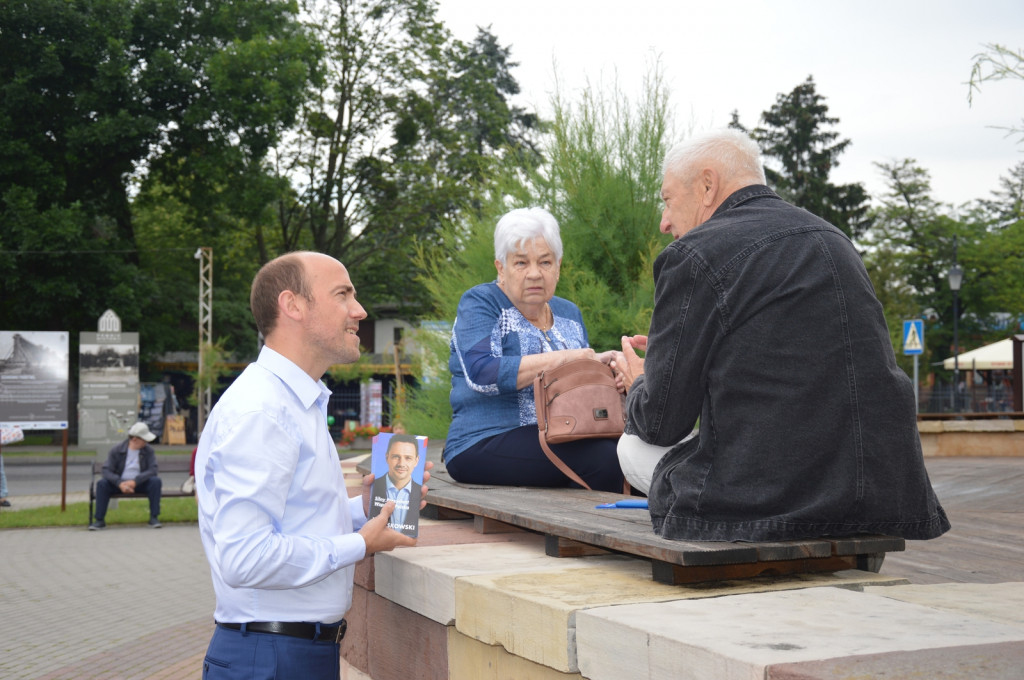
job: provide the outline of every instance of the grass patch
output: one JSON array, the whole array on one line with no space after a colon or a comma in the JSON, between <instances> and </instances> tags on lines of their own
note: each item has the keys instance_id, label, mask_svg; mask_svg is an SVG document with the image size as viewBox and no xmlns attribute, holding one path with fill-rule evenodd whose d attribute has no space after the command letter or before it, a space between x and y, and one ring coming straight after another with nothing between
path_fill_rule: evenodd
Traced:
<instances>
[{"instance_id":1,"label":"grass patch","mask_svg":"<svg viewBox=\"0 0 1024 680\"><path fill-rule=\"evenodd\" d=\"M19 510L5 510L0 513L0 529L69 526L79 526L84 529L88 524L88 502L68 503L65 512L61 512L59 505ZM145 525L149 519L149 510L148 499L118 499L118 508L109 510L105 519L108 526L121 524L128 525L134 524ZM160 521L164 524L176 522L189 522L194 523L198 521L198 511L195 499L191 497L162 499Z\"/></svg>"}]
</instances>

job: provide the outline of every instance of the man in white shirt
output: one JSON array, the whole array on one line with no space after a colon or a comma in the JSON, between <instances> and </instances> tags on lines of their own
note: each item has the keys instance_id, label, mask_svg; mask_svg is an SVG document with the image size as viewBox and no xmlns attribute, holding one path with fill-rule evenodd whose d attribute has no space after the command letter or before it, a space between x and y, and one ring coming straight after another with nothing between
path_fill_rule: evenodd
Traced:
<instances>
[{"instance_id":1,"label":"man in white shirt","mask_svg":"<svg viewBox=\"0 0 1024 680\"><path fill-rule=\"evenodd\" d=\"M109 451L107 460L102 470L102 476L96 483L95 490L96 506L95 519L89 526L90 531L103 530L106 526L105 519L110 499L113 495L139 493L148 495L150 507L149 526L155 528L162 526L159 520L162 480L157 476L158 468L154 449L149 445L156 437L144 422L137 422L129 428L127 439L116 445Z\"/></svg>"},{"instance_id":2,"label":"man in white shirt","mask_svg":"<svg viewBox=\"0 0 1024 680\"><path fill-rule=\"evenodd\" d=\"M386 527L395 503L389 503L378 517L366 521L372 476L364 478L363 495L349 500L335 445L328 430L326 409L330 392L320 379L331 364L355 362L359 356L358 322L366 316L344 265L321 253L299 252L284 255L264 265L253 280L250 303L256 323L266 342L256 363L249 365L220 398L201 434L195 466L200 531L216 594L216 628L204 661L204 678L282 677L338 680L340 644L346 625L343 616L351 606L354 564L369 554L415 544L416 540Z\"/></svg>"}]
</instances>

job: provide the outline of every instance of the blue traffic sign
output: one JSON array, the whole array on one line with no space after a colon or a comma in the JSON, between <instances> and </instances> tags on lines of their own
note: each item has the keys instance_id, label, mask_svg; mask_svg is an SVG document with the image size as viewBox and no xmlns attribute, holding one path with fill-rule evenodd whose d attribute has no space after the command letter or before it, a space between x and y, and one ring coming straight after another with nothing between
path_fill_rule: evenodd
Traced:
<instances>
[{"instance_id":1,"label":"blue traffic sign","mask_svg":"<svg viewBox=\"0 0 1024 680\"><path fill-rule=\"evenodd\" d=\"M924 345L924 339L923 320L919 319L903 321L903 353L906 355L918 355L923 353Z\"/></svg>"}]
</instances>

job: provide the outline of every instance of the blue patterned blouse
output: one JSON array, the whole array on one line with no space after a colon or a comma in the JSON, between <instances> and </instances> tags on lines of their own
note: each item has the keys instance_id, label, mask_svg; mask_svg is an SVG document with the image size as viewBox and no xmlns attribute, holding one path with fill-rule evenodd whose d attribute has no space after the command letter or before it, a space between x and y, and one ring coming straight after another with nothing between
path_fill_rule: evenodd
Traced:
<instances>
[{"instance_id":1,"label":"blue patterned blouse","mask_svg":"<svg viewBox=\"0 0 1024 680\"><path fill-rule=\"evenodd\" d=\"M453 417L445 444L444 457L446 462L478 441L526 425L537 424L532 384L517 390L516 381L522 356L566 349L588 348L588 336L579 309L571 302L555 296L549 302L555 322L548 332L541 332L522 315L495 282L475 286L463 294L459 304L450 342L451 402Z\"/></svg>"}]
</instances>

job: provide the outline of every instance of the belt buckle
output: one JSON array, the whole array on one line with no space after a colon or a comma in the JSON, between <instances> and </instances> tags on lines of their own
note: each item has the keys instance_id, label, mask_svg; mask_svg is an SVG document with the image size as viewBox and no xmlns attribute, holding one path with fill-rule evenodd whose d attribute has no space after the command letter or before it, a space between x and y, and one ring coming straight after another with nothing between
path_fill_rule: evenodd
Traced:
<instances>
[{"instance_id":1,"label":"belt buckle","mask_svg":"<svg viewBox=\"0 0 1024 680\"><path fill-rule=\"evenodd\" d=\"M342 619L342 620L337 628L335 640L335 644L339 644L345 636L347 629L347 619Z\"/></svg>"}]
</instances>

